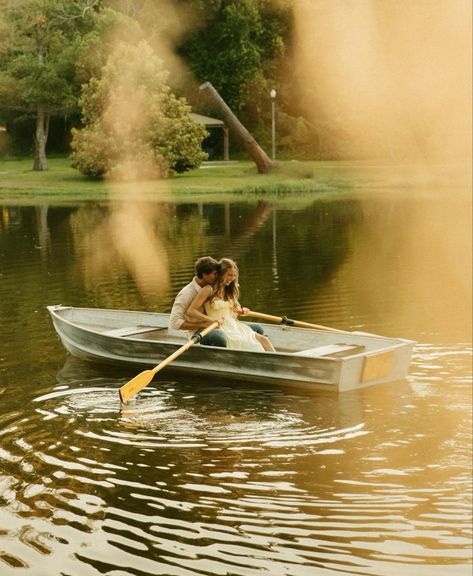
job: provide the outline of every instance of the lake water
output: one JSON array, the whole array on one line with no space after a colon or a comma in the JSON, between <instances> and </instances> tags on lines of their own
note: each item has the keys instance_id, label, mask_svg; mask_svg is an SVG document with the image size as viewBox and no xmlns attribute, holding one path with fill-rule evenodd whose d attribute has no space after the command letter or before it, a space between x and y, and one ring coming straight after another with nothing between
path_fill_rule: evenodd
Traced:
<instances>
[{"instance_id":1,"label":"lake water","mask_svg":"<svg viewBox=\"0 0 473 576\"><path fill-rule=\"evenodd\" d=\"M464 576L471 574L471 359L471 199L463 185L406 182L389 188L381 179L376 186L333 193L275 197L241 196L224 201L187 197L174 201L155 199L63 202L50 196L38 200L0 201L0 574L36 576L148 575L321 576L338 574L381 576ZM56 304L169 312L175 294L192 276L194 259L205 254L234 257L240 265L242 304L258 311L350 330L361 330L417 340L409 376L402 381L343 394L187 377L163 373L125 407L120 407L117 391L134 374L93 366L67 356L55 334L44 306Z\"/></svg>"}]
</instances>

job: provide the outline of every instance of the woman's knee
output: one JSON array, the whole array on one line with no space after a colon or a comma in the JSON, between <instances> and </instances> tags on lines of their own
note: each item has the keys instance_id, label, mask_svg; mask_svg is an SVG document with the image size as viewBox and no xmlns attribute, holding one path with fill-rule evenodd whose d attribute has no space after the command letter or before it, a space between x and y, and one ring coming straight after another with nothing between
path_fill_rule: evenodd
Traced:
<instances>
[{"instance_id":1,"label":"woman's knee","mask_svg":"<svg viewBox=\"0 0 473 576\"><path fill-rule=\"evenodd\" d=\"M256 323L248 323L248 324L255 333L262 335L264 335L264 330L262 326L260 324Z\"/></svg>"}]
</instances>

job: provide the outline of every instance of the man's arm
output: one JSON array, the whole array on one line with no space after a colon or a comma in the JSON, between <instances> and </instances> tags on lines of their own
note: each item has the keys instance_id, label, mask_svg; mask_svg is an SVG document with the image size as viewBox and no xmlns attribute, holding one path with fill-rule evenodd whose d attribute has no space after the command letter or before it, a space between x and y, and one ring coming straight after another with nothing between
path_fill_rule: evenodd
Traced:
<instances>
[{"instance_id":1,"label":"man's arm","mask_svg":"<svg viewBox=\"0 0 473 576\"><path fill-rule=\"evenodd\" d=\"M184 327L185 322L186 324L185 313L187 306L186 298L182 290L176 297L174 301L170 315L169 322L169 327L176 330L180 330L193 329Z\"/></svg>"},{"instance_id":2,"label":"man's arm","mask_svg":"<svg viewBox=\"0 0 473 576\"><path fill-rule=\"evenodd\" d=\"M207 322L197 323L187 322L189 321L184 320L179 329L182 330L197 330L195 329L206 327L212 323L211 321Z\"/></svg>"}]
</instances>

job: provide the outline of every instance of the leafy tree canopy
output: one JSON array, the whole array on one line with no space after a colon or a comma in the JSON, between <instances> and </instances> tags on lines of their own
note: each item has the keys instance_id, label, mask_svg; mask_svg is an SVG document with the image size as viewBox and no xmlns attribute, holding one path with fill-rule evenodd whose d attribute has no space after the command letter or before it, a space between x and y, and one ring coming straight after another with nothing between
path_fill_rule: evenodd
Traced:
<instances>
[{"instance_id":1,"label":"leafy tree canopy","mask_svg":"<svg viewBox=\"0 0 473 576\"><path fill-rule=\"evenodd\" d=\"M202 26L190 33L181 46L181 51L199 81L210 81L229 105L238 112L249 104L248 87L258 79L264 78L267 82L273 82L277 58L284 53L290 25L290 17L289 6L284 3L277 4L262 0L212 0L208 3L201 0L190 0L202 22Z\"/></svg>"},{"instance_id":2,"label":"leafy tree canopy","mask_svg":"<svg viewBox=\"0 0 473 576\"><path fill-rule=\"evenodd\" d=\"M35 148L35 170L47 169L45 151L48 136L49 120L52 114L70 111L77 103L79 89L75 74L75 61L77 57L77 47L82 38L93 25L97 0L3 0L1 4L2 12L0 27L0 34L4 40L0 54L0 115L5 121L19 114L28 114L36 117Z\"/></svg>"},{"instance_id":3,"label":"leafy tree canopy","mask_svg":"<svg viewBox=\"0 0 473 576\"><path fill-rule=\"evenodd\" d=\"M119 178L166 177L171 171L181 172L198 166L206 156L200 148L205 134L204 128L193 121L189 115L191 109L183 98L177 98L168 87L168 75L160 60L144 40L136 44L117 42L104 67L84 86L81 101L84 129L73 131L73 165L86 175L97 177L108 175Z\"/></svg>"},{"instance_id":4,"label":"leafy tree canopy","mask_svg":"<svg viewBox=\"0 0 473 576\"><path fill-rule=\"evenodd\" d=\"M10 95L5 101L9 109L35 112L39 101L45 105L49 113L71 109L77 102L78 86L75 80L74 64L77 57L77 47L83 36L92 28L94 16L93 11L95 2L91 0L16 0L3 2L3 18L0 26L5 40L0 55L0 64L6 85L2 82L2 89ZM6 26L9 30L8 36L5 31Z\"/></svg>"}]
</instances>

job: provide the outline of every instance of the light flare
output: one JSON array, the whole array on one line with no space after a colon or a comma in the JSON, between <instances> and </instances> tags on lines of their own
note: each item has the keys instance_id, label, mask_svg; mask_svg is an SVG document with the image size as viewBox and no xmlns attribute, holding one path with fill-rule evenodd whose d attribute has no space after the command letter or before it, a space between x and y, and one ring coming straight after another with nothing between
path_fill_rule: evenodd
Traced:
<instances>
[{"instance_id":1,"label":"light flare","mask_svg":"<svg viewBox=\"0 0 473 576\"><path fill-rule=\"evenodd\" d=\"M337 126L340 133L339 152L351 158L386 158L422 161L471 158L472 87L472 3L468 0L428 0L385 2L381 0L358 0L351 2L344 0L301 0L293 4L295 29L295 77L301 79L295 88L307 116L316 124L323 121L326 126Z\"/></svg>"}]
</instances>

